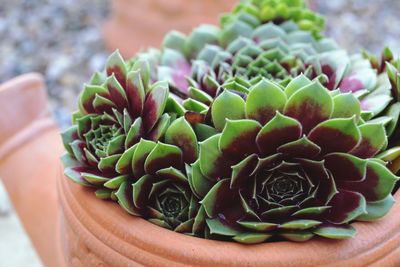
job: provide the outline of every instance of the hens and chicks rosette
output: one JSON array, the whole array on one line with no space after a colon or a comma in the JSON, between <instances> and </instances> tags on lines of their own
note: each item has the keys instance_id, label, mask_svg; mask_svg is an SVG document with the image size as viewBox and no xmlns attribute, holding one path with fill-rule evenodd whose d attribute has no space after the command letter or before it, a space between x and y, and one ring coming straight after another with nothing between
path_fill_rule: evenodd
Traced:
<instances>
[{"instance_id":1,"label":"hens and chicks rosette","mask_svg":"<svg viewBox=\"0 0 400 267\"><path fill-rule=\"evenodd\" d=\"M321 34L324 22L322 18L305 7L302 1L242 1L231 13L222 17L220 26L202 25L187 36L174 31L167 35L161 50L153 49L140 53L126 62L117 51L107 59L105 71L94 74L80 95L77 112L73 114L73 126L62 134L67 153L63 157L66 176L81 185L93 187L98 198L116 201L129 213L174 231L204 238L235 241L248 244L279 240L305 241L316 235L336 239L352 237L356 231L350 224L354 221L372 221L383 217L395 203L392 193L398 178L394 173L399 169L394 163L400 153L390 135L397 133L397 124L400 111L398 102L400 85L399 66L388 49L380 62L368 52L350 56L334 42Z\"/></svg>"}]
</instances>

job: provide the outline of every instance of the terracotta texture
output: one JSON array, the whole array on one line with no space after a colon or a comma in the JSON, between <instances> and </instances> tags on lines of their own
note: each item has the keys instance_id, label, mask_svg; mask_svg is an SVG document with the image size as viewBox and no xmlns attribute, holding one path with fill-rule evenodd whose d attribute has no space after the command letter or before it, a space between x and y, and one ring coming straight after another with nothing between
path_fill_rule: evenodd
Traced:
<instances>
[{"instance_id":1,"label":"terracotta texture","mask_svg":"<svg viewBox=\"0 0 400 267\"><path fill-rule=\"evenodd\" d=\"M173 29L186 33L190 32L192 28L201 24L216 24L221 13L230 11L233 6L239 1L235 0L154 0L112 0L112 14L110 20L105 24L103 32L105 42L108 49L113 50L118 48L125 57L132 56L141 49L151 46L158 47L167 32Z\"/></svg>"},{"instance_id":2,"label":"terracotta texture","mask_svg":"<svg viewBox=\"0 0 400 267\"><path fill-rule=\"evenodd\" d=\"M68 266L134 266L138 265L157 266L312 266L399 266L400 262L400 205L396 205L385 219L374 223L355 223L358 233L355 238L342 241L315 239L306 243L283 242L271 243L249 246L232 243L201 239L178 234L154 225L140 218L134 217L124 212L117 204L96 199L90 189L84 188L71 182L61 175L58 183L63 213L63 229L64 237L63 244ZM395 197L400 202L400 191Z\"/></svg>"},{"instance_id":3,"label":"terracotta texture","mask_svg":"<svg viewBox=\"0 0 400 267\"><path fill-rule=\"evenodd\" d=\"M47 100L45 88L42 77L37 74L27 74L0 85L0 177L4 183L15 208L41 259L46 266L58 266L56 233L58 216L58 206L56 186L56 173L58 173L59 156L63 150L57 127L49 115L47 108Z\"/></svg>"}]
</instances>

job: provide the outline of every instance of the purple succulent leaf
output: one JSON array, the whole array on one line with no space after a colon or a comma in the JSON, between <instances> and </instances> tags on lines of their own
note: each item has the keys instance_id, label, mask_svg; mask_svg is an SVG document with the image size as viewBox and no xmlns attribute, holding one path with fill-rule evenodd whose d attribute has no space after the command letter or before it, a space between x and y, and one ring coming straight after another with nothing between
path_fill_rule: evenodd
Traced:
<instances>
[{"instance_id":1,"label":"purple succulent leaf","mask_svg":"<svg viewBox=\"0 0 400 267\"><path fill-rule=\"evenodd\" d=\"M70 146L73 153L74 158L78 161L83 164L85 164L87 163L87 159L86 159L84 150L86 147L86 143L82 141L77 139L70 143Z\"/></svg>"},{"instance_id":2,"label":"purple succulent leaf","mask_svg":"<svg viewBox=\"0 0 400 267\"><path fill-rule=\"evenodd\" d=\"M291 205L293 206L285 206L274 208L264 211L261 215L261 219L264 221L269 221L273 222L276 221L280 221L287 218L296 211L298 210L298 206L297 206Z\"/></svg>"},{"instance_id":3,"label":"purple succulent leaf","mask_svg":"<svg viewBox=\"0 0 400 267\"><path fill-rule=\"evenodd\" d=\"M159 142L153 149L147 157L144 164L144 169L147 174L155 175L157 171L166 168L170 167L174 167L178 169L182 169L182 152L179 148L175 146L162 143Z\"/></svg>"},{"instance_id":4,"label":"purple succulent leaf","mask_svg":"<svg viewBox=\"0 0 400 267\"><path fill-rule=\"evenodd\" d=\"M188 182L188 178L182 172L177 169L173 167L166 167L168 168L161 169L156 172L157 177L161 177L170 181L170 182L177 183L181 183L185 184Z\"/></svg>"},{"instance_id":5,"label":"purple succulent leaf","mask_svg":"<svg viewBox=\"0 0 400 267\"><path fill-rule=\"evenodd\" d=\"M377 124L367 123L360 126L359 127L361 134L361 142L355 147L350 151L350 153L361 158L371 158L377 155L384 147L387 143L387 138L384 126L381 124Z\"/></svg>"},{"instance_id":6,"label":"purple succulent leaf","mask_svg":"<svg viewBox=\"0 0 400 267\"><path fill-rule=\"evenodd\" d=\"M245 157L254 153L257 153L256 137L261 128L261 126L257 121L253 120L230 120L228 119L220 137L219 142L219 147L221 151L226 157L231 158L236 161L241 160Z\"/></svg>"},{"instance_id":7,"label":"purple succulent leaf","mask_svg":"<svg viewBox=\"0 0 400 267\"><path fill-rule=\"evenodd\" d=\"M125 63L121 55L117 49L116 51L112 53L109 57L106 62L106 70L107 76L115 75L116 78L119 83L124 87L125 87L125 83L127 72L127 68Z\"/></svg>"},{"instance_id":8,"label":"purple succulent leaf","mask_svg":"<svg viewBox=\"0 0 400 267\"><path fill-rule=\"evenodd\" d=\"M282 160L283 159L283 155L279 153L262 158L258 158L258 161L256 166L254 170L250 175L252 176L263 170L269 170L273 168L279 164Z\"/></svg>"},{"instance_id":9,"label":"purple succulent leaf","mask_svg":"<svg viewBox=\"0 0 400 267\"><path fill-rule=\"evenodd\" d=\"M138 145L136 143L135 145L124 151L123 153L116 164L116 171L121 174L129 174L133 172L132 168L132 164L133 156Z\"/></svg>"},{"instance_id":10,"label":"purple succulent leaf","mask_svg":"<svg viewBox=\"0 0 400 267\"><path fill-rule=\"evenodd\" d=\"M367 161L351 155L344 153L331 153L324 157L325 162L325 166L330 172L334 178L336 182L339 181L360 181L364 180L366 175Z\"/></svg>"},{"instance_id":11,"label":"purple succulent leaf","mask_svg":"<svg viewBox=\"0 0 400 267\"><path fill-rule=\"evenodd\" d=\"M284 114L297 120L300 122L303 128L303 132L307 133L317 125L322 122L330 118L333 110L333 101L327 90L322 85L317 82L313 82L313 83L304 87L300 89L290 96L287 102L284 110Z\"/></svg>"},{"instance_id":12,"label":"purple succulent leaf","mask_svg":"<svg viewBox=\"0 0 400 267\"><path fill-rule=\"evenodd\" d=\"M85 85L85 86L79 98L78 104L79 108L79 111L83 114L88 114L95 113L95 109L93 106L93 102L97 94L98 95L109 98L108 97L108 93L107 89L102 86L92 85Z\"/></svg>"},{"instance_id":13,"label":"purple succulent leaf","mask_svg":"<svg viewBox=\"0 0 400 267\"><path fill-rule=\"evenodd\" d=\"M93 105L94 110L97 114L101 114L105 112L111 114L113 109L117 108L115 104L110 100L98 94L96 94L94 99L92 103Z\"/></svg>"},{"instance_id":14,"label":"purple succulent leaf","mask_svg":"<svg viewBox=\"0 0 400 267\"><path fill-rule=\"evenodd\" d=\"M359 129L356 124L354 118L347 118L345 119L333 119L325 121L316 126L308 135L308 139L318 145L322 149L322 153L326 154L334 152L348 152L350 151L359 144L361 138L361 134Z\"/></svg>"},{"instance_id":15,"label":"purple succulent leaf","mask_svg":"<svg viewBox=\"0 0 400 267\"><path fill-rule=\"evenodd\" d=\"M367 169L365 178L361 181L338 181L337 184L338 188L340 189L358 192L364 196L367 201L378 201L382 200L388 196L392 191L396 182L400 179L392 173L388 168L381 164L370 159L367 163Z\"/></svg>"},{"instance_id":16,"label":"purple succulent leaf","mask_svg":"<svg viewBox=\"0 0 400 267\"><path fill-rule=\"evenodd\" d=\"M141 71L132 71L127 74L126 85L126 93L128 100L131 113L132 117L138 117L142 115L145 98L145 90L140 72Z\"/></svg>"},{"instance_id":17,"label":"purple succulent leaf","mask_svg":"<svg viewBox=\"0 0 400 267\"><path fill-rule=\"evenodd\" d=\"M219 142L222 134L218 134L211 137L200 143L200 151L199 155L200 161L200 168L203 175L210 179L215 181L221 179L225 178L230 177L231 173L230 162L228 158L227 160L219 149Z\"/></svg>"},{"instance_id":18,"label":"purple succulent leaf","mask_svg":"<svg viewBox=\"0 0 400 267\"><path fill-rule=\"evenodd\" d=\"M366 214L366 200L363 195L357 192L350 191L342 189L339 189L338 192L329 203L332 207L327 217L328 221L329 221L335 224L344 224L349 222L355 219L361 215Z\"/></svg>"},{"instance_id":19,"label":"purple succulent leaf","mask_svg":"<svg viewBox=\"0 0 400 267\"><path fill-rule=\"evenodd\" d=\"M154 180L154 177L150 175L144 175L137 181L132 185L133 202L135 207L139 209L145 208L149 198L150 193L152 189Z\"/></svg>"},{"instance_id":20,"label":"purple succulent leaf","mask_svg":"<svg viewBox=\"0 0 400 267\"><path fill-rule=\"evenodd\" d=\"M317 157L321 151L321 148L317 145L309 140L306 136L303 136L302 138L282 145L277 148L277 152L282 153L284 156L294 158L307 158L311 159Z\"/></svg>"},{"instance_id":21,"label":"purple succulent leaf","mask_svg":"<svg viewBox=\"0 0 400 267\"><path fill-rule=\"evenodd\" d=\"M216 217L219 213L223 213L226 209L235 207L234 203L239 203L239 194L235 194L234 191L230 189L230 179L223 179L218 182L211 188L207 194L200 203L201 203L205 210L208 217L212 218Z\"/></svg>"},{"instance_id":22,"label":"purple succulent leaf","mask_svg":"<svg viewBox=\"0 0 400 267\"><path fill-rule=\"evenodd\" d=\"M110 173L115 172L115 167L117 163L121 156L121 154L115 154L117 155L112 155L107 157L101 158L98 165L98 169L102 172L106 173Z\"/></svg>"},{"instance_id":23,"label":"purple succulent leaf","mask_svg":"<svg viewBox=\"0 0 400 267\"><path fill-rule=\"evenodd\" d=\"M107 78L106 83L107 88L111 99L113 103L115 103L116 106L118 111L121 112L126 108L128 107L128 101L127 96L124 89L120 83L118 81L114 75L112 75Z\"/></svg>"},{"instance_id":24,"label":"purple succulent leaf","mask_svg":"<svg viewBox=\"0 0 400 267\"><path fill-rule=\"evenodd\" d=\"M190 124L186 121L184 117L182 117L175 120L169 127L165 134L165 142L169 144L174 145L178 147L182 150L184 162L189 164L194 162L198 156L198 143L197 138Z\"/></svg>"},{"instance_id":25,"label":"purple succulent leaf","mask_svg":"<svg viewBox=\"0 0 400 267\"><path fill-rule=\"evenodd\" d=\"M139 118L136 118L132 125L131 125L126 137L124 147L125 145L125 149L127 149L139 142L140 138L143 134L142 118L141 117L137 117Z\"/></svg>"},{"instance_id":26,"label":"purple succulent leaf","mask_svg":"<svg viewBox=\"0 0 400 267\"><path fill-rule=\"evenodd\" d=\"M144 175L145 173L144 165L147 158L151 151L156 147L156 143L152 141L144 140L146 139L141 139L137 145L137 147L135 150L132 161L132 168L134 176L138 179Z\"/></svg>"},{"instance_id":27,"label":"purple succulent leaf","mask_svg":"<svg viewBox=\"0 0 400 267\"><path fill-rule=\"evenodd\" d=\"M232 167L232 174L230 186L232 188L239 188L249 183L249 179L251 179L251 175L254 171L258 163L258 158L256 154L251 154L251 155L247 157L237 164L233 166Z\"/></svg>"},{"instance_id":28,"label":"purple succulent leaf","mask_svg":"<svg viewBox=\"0 0 400 267\"><path fill-rule=\"evenodd\" d=\"M276 111L283 112L284 107L287 100L286 95L280 87L273 83L265 79L263 79L251 88L250 92L247 96L246 105L246 117L257 121L263 125L270 121L275 115ZM264 100L268 99L268 101Z\"/></svg>"},{"instance_id":29,"label":"purple succulent leaf","mask_svg":"<svg viewBox=\"0 0 400 267\"><path fill-rule=\"evenodd\" d=\"M265 156L275 154L278 147L282 145L296 140L301 137L302 132L302 128L299 122L294 119L288 117L281 114L278 111L274 118L267 123L260 131L257 136L256 139L257 146L262 156Z\"/></svg>"},{"instance_id":30,"label":"purple succulent leaf","mask_svg":"<svg viewBox=\"0 0 400 267\"><path fill-rule=\"evenodd\" d=\"M156 124L159 119L162 115L165 108L168 97L169 92L168 87L163 83L158 83L154 85L154 86L148 94L144 104L144 108L142 116L144 128L146 131L150 131Z\"/></svg>"},{"instance_id":31,"label":"purple succulent leaf","mask_svg":"<svg viewBox=\"0 0 400 267\"><path fill-rule=\"evenodd\" d=\"M170 124L171 118L172 117L168 114L166 113L161 116L161 117L148 135L148 139L153 141L157 141L163 138Z\"/></svg>"},{"instance_id":32,"label":"purple succulent leaf","mask_svg":"<svg viewBox=\"0 0 400 267\"><path fill-rule=\"evenodd\" d=\"M97 157L94 155L93 154L91 151L86 148L84 148L84 152L86 160L87 160L87 164L92 167L97 167L99 162Z\"/></svg>"},{"instance_id":33,"label":"purple succulent leaf","mask_svg":"<svg viewBox=\"0 0 400 267\"><path fill-rule=\"evenodd\" d=\"M81 163L77 161L68 154L66 152L61 158L61 162L62 160L65 169L64 170L64 175L76 183L85 186L93 186L90 184L84 179L82 175L81 176L82 171L86 171L85 167L81 165Z\"/></svg>"}]
</instances>

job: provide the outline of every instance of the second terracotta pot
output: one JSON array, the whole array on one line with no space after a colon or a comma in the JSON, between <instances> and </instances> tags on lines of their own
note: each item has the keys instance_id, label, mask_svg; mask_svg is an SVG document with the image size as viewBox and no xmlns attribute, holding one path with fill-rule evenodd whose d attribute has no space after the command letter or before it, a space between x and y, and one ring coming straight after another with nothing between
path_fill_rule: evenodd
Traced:
<instances>
[{"instance_id":1,"label":"second terracotta pot","mask_svg":"<svg viewBox=\"0 0 400 267\"><path fill-rule=\"evenodd\" d=\"M62 218L63 248L67 265L76 266L135 266L139 265L154 266L286 266L400 266L400 206L399 202L383 220L373 223L354 223L359 233L352 239L339 241L316 239L303 243L286 242L268 243L256 245L243 245L234 243L208 240L187 236L170 231L154 225L140 218L129 215L116 204L111 202L98 200L90 189L84 188L71 182L61 174L58 181L58 187L63 213ZM396 198L400 203L400 192L396 194Z\"/></svg>"},{"instance_id":2,"label":"second terracotta pot","mask_svg":"<svg viewBox=\"0 0 400 267\"><path fill-rule=\"evenodd\" d=\"M192 28L201 24L217 24L219 16L221 13L230 11L233 6L239 1L237 0L140 0L112 0L112 13L109 21L105 24L103 32L105 42L108 49L112 50L119 49L126 58L132 56L141 49L149 47L159 47L166 33L173 29L186 33L190 32Z\"/></svg>"}]
</instances>

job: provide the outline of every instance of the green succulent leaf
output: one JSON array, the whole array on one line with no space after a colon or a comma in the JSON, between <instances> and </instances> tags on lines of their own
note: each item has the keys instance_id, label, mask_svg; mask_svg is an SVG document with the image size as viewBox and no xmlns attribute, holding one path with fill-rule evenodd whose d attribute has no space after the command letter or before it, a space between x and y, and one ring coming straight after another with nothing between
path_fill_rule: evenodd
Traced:
<instances>
[{"instance_id":1,"label":"green succulent leaf","mask_svg":"<svg viewBox=\"0 0 400 267\"><path fill-rule=\"evenodd\" d=\"M264 242L272 236L271 234L257 233L240 233L242 234L235 235L232 239L236 241L237 242L245 244L256 244Z\"/></svg>"},{"instance_id":2,"label":"green succulent leaf","mask_svg":"<svg viewBox=\"0 0 400 267\"><path fill-rule=\"evenodd\" d=\"M351 93L347 93L345 94L340 94L334 97L333 100L333 112L331 117L334 118L350 118L354 116L356 116L356 120L358 121L361 115L361 108L359 100L352 94Z\"/></svg>"},{"instance_id":3,"label":"green succulent leaf","mask_svg":"<svg viewBox=\"0 0 400 267\"><path fill-rule=\"evenodd\" d=\"M338 225L322 225L324 226L320 226L315 230L312 232L315 234L326 238L335 239L345 239L354 237L356 233L356 230L350 225L342 225L344 226Z\"/></svg>"},{"instance_id":4,"label":"green succulent leaf","mask_svg":"<svg viewBox=\"0 0 400 267\"><path fill-rule=\"evenodd\" d=\"M196 162L192 164L192 167L191 176L189 176L189 183L191 187L193 192L195 193L197 197L201 199L207 194L214 184L215 183L211 181L202 174L200 167L200 160L197 160Z\"/></svg>"},{"instance_id":5,"label":"green succulent leaf","mask_svg":"<svg viewBox=\"0 0 400 267\"><path fill-rule=\"evenodd\" d=\"M251 88L246 101L246 117L257 121L263 125L272 119L275 115L276 111L283 112L286 102L286 95L280 87L273 83L265 79L263 79Z\"/></svg>"},{"instance_id":6,"label":"green succulent leaf","mask_svg":"<svg viewBox=\"0 0 400 267\"><path fill-rule=\"evenodd\" d=\"M226 123L226 119L237 120L245 118L245 101L238 95L227 90L224 90L215 100L211 108L212 119L215 127L217 130L222 131Z\"/></svg>"},{"instance_id":7,"label":"green succulent leaf","mask_svg":"<svg viewBox=\"0 0 400 267\"><path fill-rule=\"evenodd\" d=\"M206 219L207 226L209 227L211 235L212 234L216 234L224 236L235 236L241 233L237 230L225 224L218 219Z\"/></svg>"},{"instance_id":8,"label":"green succulent leaf","mask_svg":"<svg viewBox=\"0 0 400 267\"><path fill-rule=\"evenodd\" d=\"M157 144L155 142L146 140L145 139L141 139L137 145L137 147L134 152L132 160L132 168L134 176L138 179L144 175L145 173L144 165L147 158L151 151L155 148Z\"/></svg>"},{"instance_id":9,"label":"green succulent leaf","mask_svg":"<svg viewBox=\"0 0 400 267\"><path fill-rule=\"evenodd\" d=\"M385 199L379 201L373 202L367 202L366 207L366 209L367 213L359 216L356 220L365 221L374 221L380 219L386 215L395 203L395 199L392 195L388 195Z\"/></svg>"}]
</instances>

